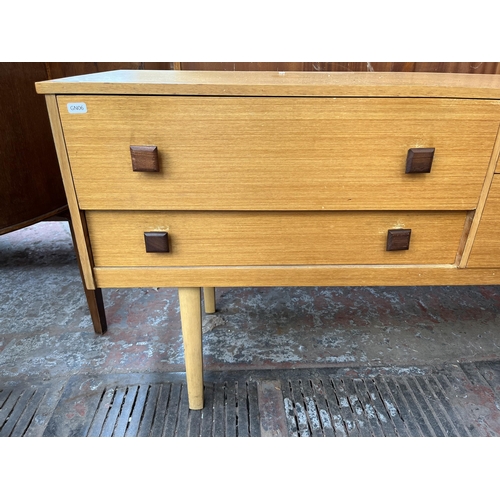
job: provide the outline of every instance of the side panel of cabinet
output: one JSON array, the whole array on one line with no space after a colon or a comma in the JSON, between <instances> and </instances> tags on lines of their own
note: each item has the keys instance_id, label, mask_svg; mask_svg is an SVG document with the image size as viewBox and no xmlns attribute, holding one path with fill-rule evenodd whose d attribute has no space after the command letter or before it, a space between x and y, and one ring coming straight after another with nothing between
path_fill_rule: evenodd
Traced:
<instances>
[{"instance_id":1,"label":"side panel of cabinet","mask_svg":"<svg viewBox=\"0 0 500 500\"><path fill-rule=\"evenodd\" d=\"M498 267L500 260L500 175L495 175L492 183L474 242L467 266L469 268L493 268Z\"/></svg>"}]
</instances>

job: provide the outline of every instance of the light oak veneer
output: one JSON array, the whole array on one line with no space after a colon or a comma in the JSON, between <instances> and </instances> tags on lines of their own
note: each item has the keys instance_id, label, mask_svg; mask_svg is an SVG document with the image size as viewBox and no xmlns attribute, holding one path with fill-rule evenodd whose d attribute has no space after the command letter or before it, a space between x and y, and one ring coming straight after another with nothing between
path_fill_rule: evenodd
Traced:
<instances>
[{"instance_id":1,"label":"light oak veneer","mask_svg":"<svg viewBox=\"0 0 500 500\"><path fill-rule=\"evenodd\" d=\"M203 407L203 368L201 334L200 287L204 287L206 312L215 312L214 287L251 286L455 285L500 284L500 182L494 172L500 172L500 75L478 75L403 73L303 73L144 71L115 71L36 83L37 92L45 94L87 287L179 287L190 408ZM434 149L430 173L405 174L408 149ZM411 229L409 250L386 251L388 230ZM145 248L144 233L162 231L162 245ZM86 113L69 114L68 104L85 102Z\"/></svg>"},{"instance_id":2,"label":"light oak veneer","mask_svg":"<svg viewBox=\"0 0 500 500\"><path fill-rule=\"evenodd\" d=\"M58 97L59 109L80 208L87 209L216 210L345 210L436 209L468 210L476 207L500 123L500 101L429 99L234 98L190 97L78 96L87 104L88 113L71 115L66 107L75 97ZM131 165L130 145L157 145L161 172L134 172ZM436 149L431 174L405 174L407 151L416 147L431 147Z\"/></svg>"},{"instance_id":3,"label":"light oak veneer","mask_svg":"<svg viewBox=\"0 0 500 500\"><path fill-rule=\"evenodd\" d=\"M388 211L366 212L206 212L190 211L180 212L132 211L88 211L87 220L95 265L100 267L153 266L260 266L271 265L386 264L454 264L465 222L466 212L445 211L437 212L410 212ZM169 253L145 253L144 248L144 231L168 231L170 242ZM387 232L395 228L408 228L412 230L409 251L386 252Z\"/></svg>"}]
</instances>

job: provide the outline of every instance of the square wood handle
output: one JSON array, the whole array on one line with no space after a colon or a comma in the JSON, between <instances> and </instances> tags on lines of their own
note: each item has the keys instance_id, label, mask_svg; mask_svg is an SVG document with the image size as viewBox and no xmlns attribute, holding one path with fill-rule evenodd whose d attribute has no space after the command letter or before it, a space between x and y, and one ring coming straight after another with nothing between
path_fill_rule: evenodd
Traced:
<instances>
[{"instance_id":1,"label":"square wood handle","mask_svg":"<svg viewBox=\"0 0 500 500\"><path fill-rule=\"evenodd\" d=\"M145 232L144 234L146 253L167 253L171 250L169 249L168 232L155 231L153 232Z\"/></svg>"},{"instance_id":2,"label":"square wood handle","mask_svg":"<svg viewBox=\"0 0 500 500\"><path fill-rule=\"evenodd\" d=\"M139 146L131 145L130 148L131 158L133 171L140 172L159 172L159 166L158 153L157 146Z\"/></svg>"},{"instance_id":3,"label":"square wood handle","mask_svg":"<svg viewBox=\"0 0 500 500\"><path fill-rule=\"evenodd\" d=\"M387 243L386 250L389 251L408 250L410 243L411 229L394 229L388 231L387 239Z\"/></svg>"},{"instance_id":4,"label":"square wood handle","mask_svg":"<svg viewBox=\"0 0 500 500\"><path fill-rule=\"evenodd\" d=\"M435 148L412 148L408 150L406 166L406 173L430 173L434 156Z\"/></svg>"}]
</instances>

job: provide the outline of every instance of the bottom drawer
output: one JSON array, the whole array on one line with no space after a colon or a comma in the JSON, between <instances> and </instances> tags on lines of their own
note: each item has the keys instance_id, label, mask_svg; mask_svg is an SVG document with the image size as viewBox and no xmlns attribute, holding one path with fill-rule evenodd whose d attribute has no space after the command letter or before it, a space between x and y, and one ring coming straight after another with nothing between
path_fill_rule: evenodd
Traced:
<instances>
[{"instance_id":1,"label":"bottom drawer","mask_svg":"<svg viewBox=\"0 0 500 500\"><path fill-rule=\"evenodd\" d=\"M94 261L96 267L117 266L194 266L277 265L366 264L454 264L464 225L466 212L199 212L195 211L175 212L140 211L90 211L86 214ZM388 230L395 228L411 229L409 250L386 251ZM144 232L168 232L168 253L146 252Z\"/></svg>"}]
</instances>

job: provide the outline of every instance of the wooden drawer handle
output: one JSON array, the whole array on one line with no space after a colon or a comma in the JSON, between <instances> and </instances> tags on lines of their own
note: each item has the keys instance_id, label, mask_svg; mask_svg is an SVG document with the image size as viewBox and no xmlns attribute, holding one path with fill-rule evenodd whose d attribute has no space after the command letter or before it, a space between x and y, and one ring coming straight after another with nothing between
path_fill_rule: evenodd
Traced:
<instances>
[{"instance_id":1,"label":"wooden drawer handle","mask_svg":"<svg viewBox=\"0 0 500 500\"><path fill-rule=\"evenodd\" d=\"M406 166L406 173L430 173L435 150L435 148L412 148L408 150Z\"/></svg>"},{"instance_id":2,"label":"wooden drawer handle","mask_svg":"<svg viewBox=\"0 0 500 500\"><path fill-rule=\"evenodd\" d=\"M156 232L144 232L145 246L147 253L169 253L169 248L168 233L166 232L154 231Z\"/></svg>"},{"instance_id":3,"label":"wooden drawer handle","mask_svg":"<svg viewBox=\"0 0 500 500\"><path fill-rule=\"evenodd\" d=\"M387 244L386 251L408 250L409 248L411 232L411 229L395 229L391 230L388 230L387 240Z\"/></svg>"},{"instance_id":4,"label":"wooden drawer handle","mask_svg":"<svg viewBox=\"0 0 500 500\"><path fill-rule=\"evenodd\" d=\"M158 153L156 146L130 146L130 149L132 164L133 171L140 172L159 172L159 168Z\"/></svg>"}]
</instances>

